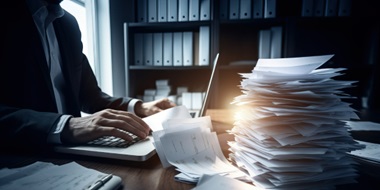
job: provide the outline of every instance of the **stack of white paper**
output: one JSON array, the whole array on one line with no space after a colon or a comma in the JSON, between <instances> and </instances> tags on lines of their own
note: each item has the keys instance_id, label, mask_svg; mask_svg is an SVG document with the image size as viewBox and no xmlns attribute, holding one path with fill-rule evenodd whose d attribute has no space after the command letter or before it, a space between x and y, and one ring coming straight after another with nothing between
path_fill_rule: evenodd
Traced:
<instances>
[{"instance_id":1,"label":"stack of white paper","mask_svg":"<svg viewBox=\"0 0 380 190\"><path fill-rule=\"evenodd\" d=\"M158 126L152 127L155 124L149 124L154 132L152 133L155 147L162 164L164 167L175 166L180 173L174 177L176 180L188 182L192 183L196 183L202 175L213 175L217 174L233 178L247 180L247 175L229 162L222 153L216 133L211 131L212 127L210 116L195 118L191 118L187 108L183 106L178 106L159 113L155 117L145 121L148 123L162 123L162 126L156 127ZM168 119L169 114L172 119ZM154 120L157 122L152 122Z\"/></svg>"},{"instance_id":2,"label":"stack of white paper","mask_svg":"<svg viewBox=\"0 0 380 190\"><path fill-rule=\"evenodd\" d=\"M234 134L235 141L229 142L231 153L229 158L250 175L255 185L263 188L274 189L280 189L284 188L299 189L313 188L322 189L334 188L335 185L355 182L356 174L355 164L346 153L364 147L352 139L348 132L345 120L358 119L354 109L347 103L341 100L347 98L354 98L344 93L342 89L352 87L355 82L334 80L335 76L342 75L343 68L332 68L316 69L333 57L333 55L301 57L296 58L260 59L252 73L242 74L243 79L241 83L242 95L235 97L233 104L239 105L241 109L236 113L234 126L230 133Z\"/></svg>"}]
</instances>

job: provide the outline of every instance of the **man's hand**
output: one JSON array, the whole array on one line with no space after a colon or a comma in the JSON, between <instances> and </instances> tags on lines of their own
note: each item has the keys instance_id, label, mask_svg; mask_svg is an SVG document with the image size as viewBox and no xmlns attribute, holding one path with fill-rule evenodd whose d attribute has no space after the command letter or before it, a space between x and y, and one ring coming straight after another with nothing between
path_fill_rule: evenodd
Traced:
<instances>
[{"instance_id":1,"label":"man's hand","mask_svg":"<svg viewBox=\"0 0 380 190\"><path fill-rule=\"evenodd\" d=\"M139 117L131 113L124 111L110 109L106 109L93 114L89 116L83 117L71 118L63 130L61 134L61 139L62 143L75 144L85 143L103 136L113 136L121 138L127 141L132 141L131 135L126 134L125 131L132 133L142 139L146 138L149 134L150 130L149 126Z\"/></svg>"},{"instance_id":2,"label":"man's hand","mask_svg":"<svg viewBox=\"0 0 380 190\"><path fill-rule=\"evenodd\" d=\"M157 113L163 110L176 106L173 102L170 101L166 98L164 98L159 100L148 102L143 103L141 102L136 103L135 108L135 112L138 116L143 117L149 116L153 114Z\"/></svg>"}]
</instances>

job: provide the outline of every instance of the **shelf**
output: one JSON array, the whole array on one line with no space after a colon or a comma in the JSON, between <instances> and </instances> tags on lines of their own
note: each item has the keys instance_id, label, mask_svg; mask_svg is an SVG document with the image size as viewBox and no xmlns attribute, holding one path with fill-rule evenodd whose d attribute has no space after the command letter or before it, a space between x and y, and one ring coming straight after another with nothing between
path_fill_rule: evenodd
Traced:
<instances>
[{"instance_id":1,"label":"shelf","mask_svg":"<svg viewBox=\"0 0 380 190\"><path fill-rule=\"evenodd\" d=\"M209 26L211 25L211 21L190 21L186 22L163 22L139 23L127 23L129 28L134 30L151 31L166 31L164 30L176 31L191 30L199 28L201 26Z\"/></svg>"},{"instance_id":2,"label":"shelf","mask_svg":"<svg viewBox=\"0 0 380 190\"><path fill-rule=\"evenodd\" d=\"M228 20L221 20L220 23L222 25L267 25L269 26L283 24L288 20L285 18L264 18L262 19L246 19Z\"/></svg>"},{"instance_id":3,"label":"shelf","mask_svg":"<svg viewBox=\"0 0 380 190\"><path fill-rule=\"evenodd\" d=\"M210 70L211 68L211 66L138 66L132 65L134 66L129 66L129 69L132 70L152 70L156 71L175 70L196 70ZM251 65L221 65L217 67L217 69L224 70L229 70L233 69L238 70L251 69L255 66Z\"/></svg>"},{"instance_id":4,"label":"shelf","mask_svg":"<svg viewBox=\"0 0 380 190\"><path fill-rule=\"evenodd\" d=\"M128 69L133 70L158 70L156 71L163 70L202 70L211 69L211 67L209 66L140 66L132 65L128 67L130 68Z\"/></svg>"}]
</instances>

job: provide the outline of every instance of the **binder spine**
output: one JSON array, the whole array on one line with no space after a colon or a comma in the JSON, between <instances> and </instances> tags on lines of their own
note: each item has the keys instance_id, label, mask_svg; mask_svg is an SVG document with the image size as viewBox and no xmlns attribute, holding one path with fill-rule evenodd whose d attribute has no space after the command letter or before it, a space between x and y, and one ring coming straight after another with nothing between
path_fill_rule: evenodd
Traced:
<instances>
[{"instance_id":1,"label":"binder spine","mask_svg":"<svg viewBox=\"0 0 380 190\"><path fill-rule=\"evenodd\" d=\"M179 6L178 15L178 21L187 21L189 20L188 15L189 17L189 0L178 0L178 8Z\"/></svg>"},{"instance_id":2,"label":"binder spine","mask_svg":"<svg viewBox=\"0 0 380 190\"><path fill-rule=\"evenodd\" d=\"M157 0L148 0L148 22L157 22Z\"/></svg>"},{"instance_id":3,"label":"binder spine","mask_svg":"<svg viewBox=\"0 0 380 190\"><path fill-rule=\"evenodd\" d=\"M154 44L153 55L154 55L153 58L154 62L153 65L156 66L162 66L163 64L163 37L162 33L154 33L153 38L153 46Z\"/></svg>"},{"instance_id":4,"label":"binder spine","mask_svg":"<svg viewBox=\"0 0 380 190\"><path fill-rule=\"evenodd\" d=\"M201 66L205 66L209 65L209 61L210 43L210 30L209 26L201 26L199 32L199 65Z\"/></svg>"},{"instance_id":5,"label":"binder spine","mask_svg":"<svg viewBox=\"0 0 380 190\"><path fill-rule=\"evenodd\" d=\"M157 0L158 6L158 22L167 22L168 11L167 8L168 8L167 1L169 0Z\"/></svg>"}]
</instances>

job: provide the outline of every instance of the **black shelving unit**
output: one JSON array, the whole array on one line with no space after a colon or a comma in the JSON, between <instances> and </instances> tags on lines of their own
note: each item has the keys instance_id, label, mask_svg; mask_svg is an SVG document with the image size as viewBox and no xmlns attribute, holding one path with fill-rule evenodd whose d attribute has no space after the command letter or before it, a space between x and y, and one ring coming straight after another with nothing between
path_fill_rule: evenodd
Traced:
<instances>
[{"instance_id":1,"label":"black shelving unit","mask_svg":"<svg viewBox=\"0 0 380 190\"><path fill-rule=\"evenodd\" d=\"M245 60L258 61L258 34L259 30L277 26L282 26L282 57L310 56L314 55L335 54L334 58L325 67L347 67L347 74L344 79L359 81L357 88L348 92L358 97L357 101L352 103L358 108L362 105L360 98L376 92L373 87L376 74L379 75L375 68L379 67L378 55L374 51L378 52L379 47L379 25L377 20L378 14L373 7L374 1L361 1L353 0L351 15L342 17L301 17L301 0L292 1L278 0L277 17L271 18L236 20L220 20L219 15L220 1L211 1L211 19L207 21L201 21L153 23L147 23L131 22L125 23L125 58L127 89L128 95L134 97L142 93L145 88L152 87L156 79L169 79L175 89L176 85L181 86L189 86L190 90L205 90L210 74L212 60L216 54L220 52L219 63L216 74L217 82L211 92L213 97L208 108L229 108L234 97L241 94L239 86L241 79L239 73L251 72L255 65L230 65L231 62ZM187 66L183 67L147 66L133 66L133 34L139 32L153 32L198 31L200 26L210 26L210 66Z\"/></svg>"}]
</instances>

